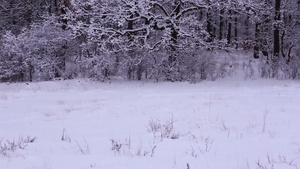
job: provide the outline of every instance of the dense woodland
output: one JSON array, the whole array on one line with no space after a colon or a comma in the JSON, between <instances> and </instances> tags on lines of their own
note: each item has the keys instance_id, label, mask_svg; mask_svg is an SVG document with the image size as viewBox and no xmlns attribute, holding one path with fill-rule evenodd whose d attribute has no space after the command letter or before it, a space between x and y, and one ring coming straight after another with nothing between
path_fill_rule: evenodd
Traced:
<instances>
[{"instance_id":1,"label":"dense woodland","mask_svg":"<svg viewBox=\"0 0 300 169\"><path fill-rule=\"evenodd\" d=\"M299 79L300 57L300 0L83 0L0 0L0 82L66 79L81 77L104 81L113 77L122 77L128 79L149 79L173 81L188 81L195 82L203 80L211 80L229 75L227 67L232 66L225 62L219 62L213 53L217 51L228 52L245 51L253 53L253 58L260 62L258 69L262 78L278 78L280 73L284 78Z\"/></svg>"}]
</instances>

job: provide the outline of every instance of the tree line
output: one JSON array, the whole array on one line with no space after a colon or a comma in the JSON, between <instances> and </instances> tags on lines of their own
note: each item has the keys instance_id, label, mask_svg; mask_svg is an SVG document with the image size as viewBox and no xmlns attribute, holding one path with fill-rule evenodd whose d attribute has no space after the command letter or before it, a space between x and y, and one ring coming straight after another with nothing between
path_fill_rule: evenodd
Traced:
<instances>
[{"instance_id":1,"label":"tree line","mask_svg":"<svg viewBox=\"0 0 300 169\"><path fill-rule=\"evenodd\" d=\"M119 76L124 78L141 80L143 78L173 81L190 81L195 82L208 79L212 80L230 74L227 63L219 63L213 51L235 52L239 50L253 52L253 58L258 59L261 63L259 68L261 77L275 78L283 73L285 78L299 79L299 39L300 0L160 0L90 0L86 1L76 0L0 0L0 78L1 82L12 81L51 80L58 78L68 79L78 77L86 77L103 81L112 77Z\"/></svg>"}]
</instances>

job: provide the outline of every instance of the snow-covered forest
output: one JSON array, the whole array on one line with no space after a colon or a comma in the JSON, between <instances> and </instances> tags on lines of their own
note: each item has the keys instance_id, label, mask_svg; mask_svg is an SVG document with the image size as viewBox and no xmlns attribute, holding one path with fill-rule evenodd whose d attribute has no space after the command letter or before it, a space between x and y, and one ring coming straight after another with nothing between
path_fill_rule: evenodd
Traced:
<instances>
[{"instance_id":1,"label":"snow-covered forest","mask_svg":"<svg viewBox=\"0 0 300 169\"><path fill-rule=\"evenodd\" d=\"M300 0L0 0L0 169L174 169L300 169L300 103Z\"/></svg>"},{"instance_id":2,"label":"snow-covered forest","mask_svg":"<svg viewBox=\"0 0 300 169\"><path fill-rule=\"evenodd\" d=\"M214 80L220 77L228 76L230 70L234 65L218 58L219 54L226 53L247 52L252 54L252 59L260 64L252 68L259 71L259 77L287 79L299 79L300 31L299 23L300 11L300 0L294 0L139 0L0 0L0 78L1 82L38 81L58 79L89 78L96 80L104 81L113 77L122 77L126 79L148 79L174 81L186 81L197 82L203 80Z\"/></svg>"}]
</instances>

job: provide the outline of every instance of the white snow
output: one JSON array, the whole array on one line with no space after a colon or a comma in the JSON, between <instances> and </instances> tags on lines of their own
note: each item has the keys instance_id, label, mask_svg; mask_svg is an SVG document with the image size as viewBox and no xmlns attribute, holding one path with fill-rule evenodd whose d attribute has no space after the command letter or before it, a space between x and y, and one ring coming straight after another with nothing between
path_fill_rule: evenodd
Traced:
<instances>
[{"instance_id":1,"label":"white snow","mask_svg":"<svg viewBox=\"0 0 300 169\"><path fill-rule=\"evenodd\" d=\"M120 81L116 80L111 83L103 83L90 81L82 79L66 81L30 83L0 84L0 137L1 141L0 158L0 169L86 169L90 168L105 169L239 169L300 169L300 81L258 79L254 80L234 80L227 78L214 81L205 81L197 84L158 82L160 83L146 82ZM31 143L27 143L24 149L18 148L14 151L4 151L5 145L26 137L37 138ZM164 127L171 127L173 121L173 128L169 134ZM149 128L161 125L156 131Z\"/></svg>"}]
</instances>

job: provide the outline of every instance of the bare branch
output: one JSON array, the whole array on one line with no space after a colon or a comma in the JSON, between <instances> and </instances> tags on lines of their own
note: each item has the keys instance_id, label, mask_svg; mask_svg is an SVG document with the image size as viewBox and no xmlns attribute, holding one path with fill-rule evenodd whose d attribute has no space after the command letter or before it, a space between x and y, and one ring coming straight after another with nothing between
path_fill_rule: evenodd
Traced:
<instances>
[{"instance_id":1,"label":"bare branch","mask_svg":"<svg viewBox=\"0 0 300 169\"><path fill-rule=\"evenodd\" d=\"M156 6L160 8L165 15L165 16L169 16L169 14L168 13L162 5L158 3L154 3L153 6Z\"/></svg>"}]
</instances>

